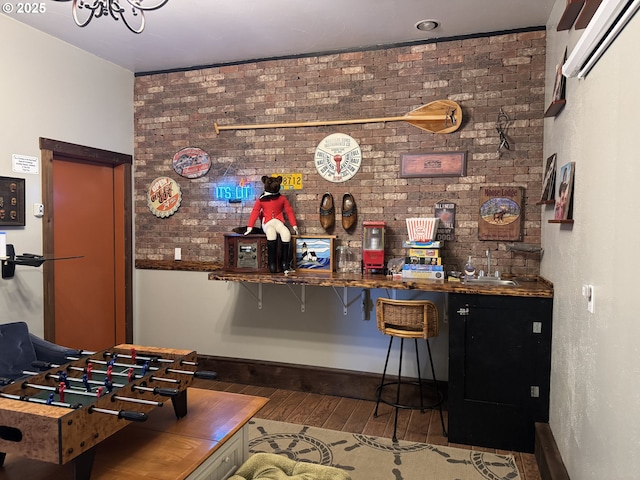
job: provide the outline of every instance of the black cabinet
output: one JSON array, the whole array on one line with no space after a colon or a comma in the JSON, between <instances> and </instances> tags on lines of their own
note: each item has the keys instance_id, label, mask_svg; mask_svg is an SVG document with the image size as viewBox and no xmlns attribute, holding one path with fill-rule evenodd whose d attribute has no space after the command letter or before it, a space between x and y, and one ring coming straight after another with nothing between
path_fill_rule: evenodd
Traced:
<instances>
[{"instance_id":1,"label":"black cabinet","mask_svg":"<svg viewBox=\"0 0 640 480\"><path fill-rule=\"evenodd\" d=\"M534 423L548 421L552 322L552 298L538 298L459 294L449 293L449 349L448 414L450 442L532 453L534 449Z\"/></svg>"}]
</instances>

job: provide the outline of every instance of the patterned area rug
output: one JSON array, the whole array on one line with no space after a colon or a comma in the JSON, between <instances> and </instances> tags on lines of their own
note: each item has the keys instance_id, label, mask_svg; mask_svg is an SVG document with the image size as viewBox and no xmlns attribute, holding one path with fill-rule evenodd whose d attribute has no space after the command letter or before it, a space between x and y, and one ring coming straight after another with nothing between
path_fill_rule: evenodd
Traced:
<instances>
[{"instance_id":1,"label":"patterned area rug","mask_svg":"<svg viewBox=\"0 0 640 480\"><path fill-rule=\"evenodd\" d=\"M393 443L391 439L356 434L254 418L249 423L250 438L249 449L251 453L263 452L280 454L297 461L306 461L341 468L349 472L353 480L515 480L520 478L513 456L496 454L404 441Z\"/></svg>"}]
</instances>

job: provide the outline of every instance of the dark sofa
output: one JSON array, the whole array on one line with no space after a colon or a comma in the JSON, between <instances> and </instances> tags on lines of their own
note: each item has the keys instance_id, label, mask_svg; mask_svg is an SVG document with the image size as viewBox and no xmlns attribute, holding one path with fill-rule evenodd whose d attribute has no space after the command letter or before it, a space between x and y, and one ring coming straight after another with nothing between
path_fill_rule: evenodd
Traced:
<instances>
[{"instance_id":1,"label":"dark sofa","mask_svg":"<svg viewBox=\"0 0 640 480\"><path fill-rule=\"evenodd\" d=\"M24 376L23 370L35 371L39 370L32 364L37 361L56 364L63 364L68 362L67 356L79 355L79 351L58 345L40 338L30 333L26 322L15 322L6 324L0 324L0 386Z\"/></svg>"}]
</instances>

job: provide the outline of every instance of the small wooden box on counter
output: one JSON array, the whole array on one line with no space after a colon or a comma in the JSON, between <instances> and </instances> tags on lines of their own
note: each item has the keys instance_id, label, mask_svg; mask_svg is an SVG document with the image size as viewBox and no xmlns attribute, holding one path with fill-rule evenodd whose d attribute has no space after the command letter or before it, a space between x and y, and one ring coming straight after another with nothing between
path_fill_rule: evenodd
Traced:
<instances>
[{"instance_id":1,"label":"small wooden box on counter","mask_svg":"<svg viewBox=\"0 0 640 480\"><path fill-rule=\"evenodd\" d=\"M265 235L242 235L234 233L224 234L224 269L233 272L269 273L268 267L267 244L267 240Z\"/></svg>"}]
</instances>

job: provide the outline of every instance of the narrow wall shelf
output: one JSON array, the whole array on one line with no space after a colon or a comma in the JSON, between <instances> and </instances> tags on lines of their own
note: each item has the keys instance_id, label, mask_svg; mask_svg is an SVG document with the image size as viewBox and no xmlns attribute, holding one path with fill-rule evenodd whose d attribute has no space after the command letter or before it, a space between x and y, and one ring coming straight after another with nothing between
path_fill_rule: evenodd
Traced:
<instances>
[{"instance_id":1,"label":"narrow wall shelf","mask_svg":"<svg viewBox=\"0 0 640 480\"><path fill-rule=\"evenodd\" d=\"M552 102L545 112L544 116L545 118L557 116L564 108L566 104L566 100L564 99L560 99L562 100L557 100Z\"/></svg>"},{"instance_id":2,"label":"narrow wall shelf","mask_svg":"<svg viewBox=\"0 0 640 480\"><path fill-rule=\"evenodd\" d=\"M598 7L601 4L602 0L586 0L586 5L585 5L575 23L575 30L586 28Z\"/></svg>"},{"instance_id":3,"label":"narrow wall shelf","mask_svg":"<svg viewBox=\"0 0 640 480\"><path fill-rule=\"evenodd\" d=\"M558 219L551 219L547 221L549 222L548 223L568 224L573 224L575 220L571 219L566 219L562 220Z\"/></svg>"},{"instance_id":4,"label":"narrow wall shelf","mask_svg":"<svg viewBox=\"0 0 640 480\"><path fill-rule=\"evenodd\" d=\"M537 202L536 201L536 205L551 205L555 204L555 200L551 199L552 200L541 200Z\"/></svg>"},{"instance_id":5,"label":"narrow wall shelf","mask_svg":"<svg viewBox=\"0 0 640 480\"><path fill-rule=\"evenodd\" d=\"M557 27L557 31L569 30L573 25L584 4L586 0L567 0L567 4L559 22Z\"/></svg>"}]
</instances>

